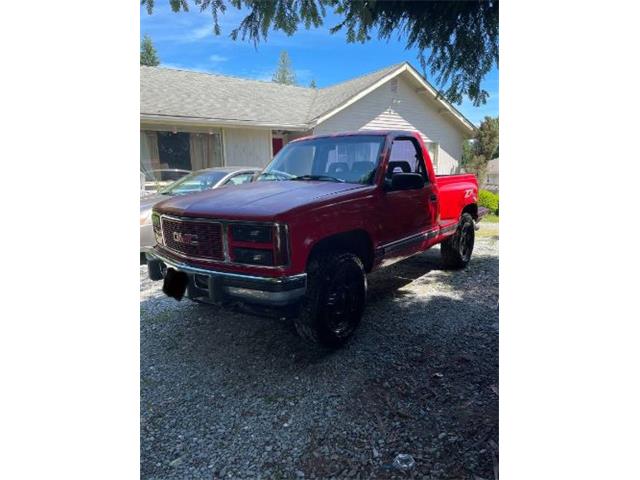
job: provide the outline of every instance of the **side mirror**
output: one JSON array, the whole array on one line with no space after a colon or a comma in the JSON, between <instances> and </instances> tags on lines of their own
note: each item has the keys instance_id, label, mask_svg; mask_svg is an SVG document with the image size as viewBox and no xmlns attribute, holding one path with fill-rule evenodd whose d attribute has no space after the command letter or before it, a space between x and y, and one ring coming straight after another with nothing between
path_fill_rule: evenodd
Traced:
<instances>
[{"instance_id":1,"label":"side mirror","mask_svg":"<svg viewBox=\"0 0 640 480\"><path fill-rule=\"evenodd\" d=\"M407 190L420 189L424 187L425 183L424 177L418 173L397 173L392 175L391 180L390 190L394 191L399 190Z\"/></svg>"}]
</instances>

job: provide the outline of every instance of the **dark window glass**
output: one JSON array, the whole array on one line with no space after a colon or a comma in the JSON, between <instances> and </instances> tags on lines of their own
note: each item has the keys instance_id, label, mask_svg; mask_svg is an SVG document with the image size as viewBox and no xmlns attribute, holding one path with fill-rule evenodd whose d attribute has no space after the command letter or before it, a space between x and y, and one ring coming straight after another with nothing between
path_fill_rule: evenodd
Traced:
<instances>
[{"instance_id":1,"label":"dark window glass","mask_svg":"<svg viewBox=\"0 0 640 480\"><path fill-rule=\"evenodd\" d=\"M398 139L393 142L387 167L386 178L390 178L395 173L420 173L427 181L426 169L421 154L414 141L407 139Z\"/></svg>"},{"instance_id":2,"label":"dark window glass","mask_svg":"<svg viewBox=\"0 0 640 480\"><path fill-rule=\"evenodd\" d=\"M158 132L158 144L160 163L163 164L163 168L175 168L191 170L190 150L189 139L189 133Z\"/></svg>"}]
</instances>

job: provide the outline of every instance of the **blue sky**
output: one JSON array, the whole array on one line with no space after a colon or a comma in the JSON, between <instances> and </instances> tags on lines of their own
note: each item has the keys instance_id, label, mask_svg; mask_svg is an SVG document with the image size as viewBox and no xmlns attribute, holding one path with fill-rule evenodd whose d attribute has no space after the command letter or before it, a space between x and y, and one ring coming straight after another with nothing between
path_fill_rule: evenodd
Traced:
<instances>
[{"instance_id":1,"label":"blue sky","mask_svg":"<svg viewBox=\"0 0 640 480\"><path fill-rule=\"evenodd\" d=\"M170 9L167 1L157 1L152 15L148 15L144 6L140 10L140 36L147 34L151 37L158 52L162 66L223 74L269 81L276 67L280 52L285 49L290 56L299 84L306 87L313 78L319 88L331 85L407 60L420 70L416 50L405 50L405 41L393 39L387 42L374 39L364 44L348 44L342 31L331 36L328 29L339 21L331 13L326 17L324 26L317 29L305 30L303 26L291 38L280 32L270 32L267 41L259 43L256 49L250 41L233 41L228 36L231 30L238 25L244 13L230 7L219 19L222 30L221 36L213 36L211 14L194 8L189 12L174 13ZM484 80L483 88L489 92L490 97L485 105L475 108L468 99L456 107L477 126L486 115L498 116L498 71L494 68Z\"/></svg>"}]
</instances>

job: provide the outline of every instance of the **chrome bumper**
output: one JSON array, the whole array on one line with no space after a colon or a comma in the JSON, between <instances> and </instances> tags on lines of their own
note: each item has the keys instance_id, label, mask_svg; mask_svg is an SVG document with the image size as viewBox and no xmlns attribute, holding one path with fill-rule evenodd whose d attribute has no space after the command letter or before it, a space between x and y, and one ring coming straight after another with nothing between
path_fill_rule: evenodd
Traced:
<instances>
[{"instance_id":1,"label":"chrome bumper","mask_svg":"<svg viewBox=\"0 0 640 480\"><path fill-rule=\"evenodd\" d=\"M294 303L304 296L306 289L306 273L284 277L265 277L216 271L194 267L169 257L154 249L146 251L147 263L160 262L167 266L186 273L189 278L187 296L194 298L206 298L211 301L216 302L231 298L251 303L272 306L286 306Z\"/></svg>"}]
</instances>

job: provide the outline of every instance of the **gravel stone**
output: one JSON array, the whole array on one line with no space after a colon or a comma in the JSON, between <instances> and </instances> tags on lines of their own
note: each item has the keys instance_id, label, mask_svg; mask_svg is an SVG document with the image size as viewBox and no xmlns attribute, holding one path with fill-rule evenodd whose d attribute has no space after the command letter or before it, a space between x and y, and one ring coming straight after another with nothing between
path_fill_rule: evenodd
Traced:
<instances>
[{"instance_id":1,"label":"gravel stone","mask_svg":"<svg viewBox=\"0 0 640 480\"><path fill-rule=\"evenodd\" d=\"M160 283L148 280L146 266L140 266L141 400L141 479L295 478L316 479L350 477L355 478L493 478L498 441L498 242L497 234L477 235L474 256L465 271L442 271L438 247L370 275L367 309L357 334L344 348L333 352L310 346L298 338L290 322L164 297ZM401 472L391 467L397 452L411 452L416 464L410 472Z\"/></svg>"}]
</instances>

